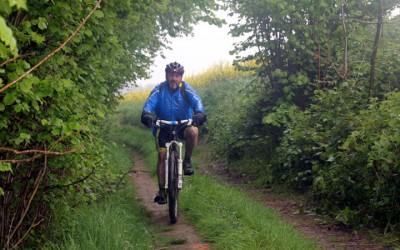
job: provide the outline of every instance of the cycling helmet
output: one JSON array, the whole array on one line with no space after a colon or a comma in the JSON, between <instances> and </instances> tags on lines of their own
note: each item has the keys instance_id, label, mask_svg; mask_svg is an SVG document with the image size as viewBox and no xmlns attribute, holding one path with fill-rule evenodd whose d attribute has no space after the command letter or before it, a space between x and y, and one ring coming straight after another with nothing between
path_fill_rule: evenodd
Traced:
<instances>
[{"instance_id":1,"label":"cycling helmet","mask_svg":"<svg viewBox=\"0 0 400 250\"><path fill-rule=\"evenodd\" d=\"M176 62L171 62L173 63L168 64L165 69L165 72L168 73L179 73L181 75L185 74L184 73L184 67L180 64Z\"/></svg>"}]
</instances>

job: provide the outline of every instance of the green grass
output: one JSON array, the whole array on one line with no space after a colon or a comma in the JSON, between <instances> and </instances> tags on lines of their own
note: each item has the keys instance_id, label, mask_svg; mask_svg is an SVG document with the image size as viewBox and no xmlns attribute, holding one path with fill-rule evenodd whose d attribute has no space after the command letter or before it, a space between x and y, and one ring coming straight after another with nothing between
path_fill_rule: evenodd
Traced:
<instances>
[{"instance_id":1,"label":"green grass","mask_svg":"<svg viewBox=\"0 0 400 250\"><path fill-rule=\"evenodd\" d=\"M100 202L81 207L70 215L71 226L62 230L61 239L50 244L48 249L106 249L154 249L153 237L155 230L150 227L149 219L145 212L136 202L132 192L128 187L110 196L106 199Z\"/></svg>"},{"instance_id":2,"label":"green grass","mask_svg":"<svg viewBox=\"0 0 400 250\"><path fill-rule=\"evenodd\" d=\"M249 198L239 190L225 185L211 176L201 175L197 175L186 180L184 190L181 196L181 207L191 223L195 225L197 229L208 241L212 242L215 249L317 249L316 245L308 239L304 238L293 228L288 224L283 221L279 214L261 204L256 202Z\"/></svg>"}]
</instances>

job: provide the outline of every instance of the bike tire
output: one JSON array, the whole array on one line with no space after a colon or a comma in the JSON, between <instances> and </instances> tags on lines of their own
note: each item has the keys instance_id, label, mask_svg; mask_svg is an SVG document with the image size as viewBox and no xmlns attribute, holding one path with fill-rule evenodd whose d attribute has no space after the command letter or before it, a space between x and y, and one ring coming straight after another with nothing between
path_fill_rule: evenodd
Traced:
<instances>
[{"instance_id":1,"label":"bike tire","mask_svg":"<svg viewBox=\"0 0 400 250\"><path fill-rule=\"evenodd\" d=\"M178 169L177 152L173 150L171 150L168 165L169 163L168 174L168 185L169 215L171 224L175 224L177 222L178 218L179 199L178 178Z\"/></svg>"}]
</instances>

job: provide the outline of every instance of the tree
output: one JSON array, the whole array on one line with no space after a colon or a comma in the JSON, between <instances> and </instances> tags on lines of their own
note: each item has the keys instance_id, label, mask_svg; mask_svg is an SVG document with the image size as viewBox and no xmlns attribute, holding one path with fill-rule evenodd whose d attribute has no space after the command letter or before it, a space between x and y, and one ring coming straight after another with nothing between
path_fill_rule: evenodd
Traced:
<instances>
[{"instance_id":1,"label":"tree","mask_svg":"<svg viewBox=\"0 0 400 250\"><path fill-rule=\"evenodd\" d=\"M311 3L307 1L289 1L281 2L272 0L262 1L234 1L228 1L230 9L239 17L239 24L232 24L231 34L235 37L248 36L245 40L237 44L232 53L239 54L243 51L257 51L239 59L243 61L255 59L261 64L259 75L268 78L268 88L272 89L274 93L267 97L290 99L296 104L302 107L307 104L307 96L313 92L305 91L309 94L304 94L305 84L310 83L313 88L332 86L350 76L354 76L364 62L363 57L368 56L373 64L375 56L370 54L372 49L366 50L365 45L370 43L371 30L368 25L377 24L382 27L383 19L388 20L390 12L399 6L399 1L385 1L384 5L374 1L318 1ZM377 49L377 45L371 44L371 48ZM387 36L387 40L393 39ZM371 73L374 67L370 67Z\"/></svg>"}]
</instances>

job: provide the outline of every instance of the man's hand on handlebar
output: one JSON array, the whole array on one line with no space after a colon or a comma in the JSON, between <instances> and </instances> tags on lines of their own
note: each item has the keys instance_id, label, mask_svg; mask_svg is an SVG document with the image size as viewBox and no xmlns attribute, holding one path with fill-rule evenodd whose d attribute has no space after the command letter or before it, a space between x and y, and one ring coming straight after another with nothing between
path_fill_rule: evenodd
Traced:
<instances>
[{"instance_id":1,"label":"man's hand on handlebar","mask_svg":"<svg viewBox=\"0 0 400 250\"><path fill-rule=\"evenodd\" d=\"M203 113L199 112L196 112L193 116L193 125L197 127L201 126L206 121L206 117Z\"/></svg>"},{"instance_id":2,"label":"man's hand on handlebar","mask_svg":"<svg viewBox=\"0 0 400 250\"><path fill-rule=\"evenodd\" d=\"M150 128L152 127L153 119L152 115L149 113L143 113L141 117L141 123L145 125L146 127Z\"/></svg>"}]
</instances>

